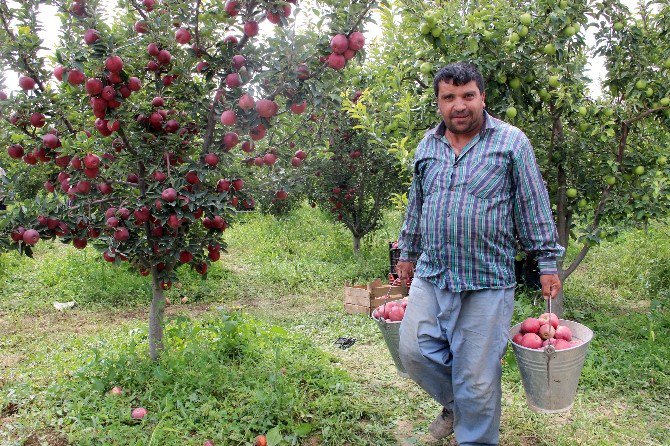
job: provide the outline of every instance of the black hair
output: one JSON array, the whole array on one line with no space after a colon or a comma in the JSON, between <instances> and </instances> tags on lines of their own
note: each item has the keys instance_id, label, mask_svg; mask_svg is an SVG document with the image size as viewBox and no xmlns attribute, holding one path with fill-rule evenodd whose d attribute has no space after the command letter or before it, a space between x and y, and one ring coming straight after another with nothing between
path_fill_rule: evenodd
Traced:
<instances>
[{"instance_id":1,"label":"black hair","mask_svg":"<svg viewBox=\"0 0 670 446\"><path fill-rule=\"evenodd\" d=\"M484 93L485 83L482 75L476 66L470 63L464 62L456 62L447 65L439 70L434 79L434 88L435 96L438 96L440 82L453 83L453 85L458 86L464 85L474 80L479 89L480 93Z\"/></svg>"}]
</instances>

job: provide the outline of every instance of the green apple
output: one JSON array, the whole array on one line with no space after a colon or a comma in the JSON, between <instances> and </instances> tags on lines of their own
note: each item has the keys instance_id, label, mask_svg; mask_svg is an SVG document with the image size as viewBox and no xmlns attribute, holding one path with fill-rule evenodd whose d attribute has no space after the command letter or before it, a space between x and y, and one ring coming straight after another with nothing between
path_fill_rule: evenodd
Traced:
<instances>
[{"instance_id":1,"label":"green apple","mask_svg":"<svg viewBox=\"0 0 670 446\"><path fill-rule=\"evenodd\" d=\"M582 198L578 203L578 207L581 208L585 208L589 205L588 204L587 200Z\"/></svg>"},{"instance_id":2,"label":"green apple","mask_svg":"<svg viewBox=\"0 0 670 446\"><path fill-rule=\"evenodd\" d=\"M542 100L546 102L547 101L551 98L551 94L550 94L545 87L538 92L538 94Z\"/></svg>"},{"instance_id":3,"label":"green apple","mask_svg":"<svg viewBox=\"0 0 670 446\"><path fill-rule=\"evenodd\" d=\"M424 74L429 74L431 73L433 68L432 64L428 62L425 62L421 64L419 68L420 72Z\"/></svg>"},{"instance_id":4,"label":"green apple","mask_svg":"<svg viewBox=\"0 0 670 446\"><path fill-rule=\"evenodd\" d=\"M526 26L521 26L518 33L521 37L525 37L529 32L529 28Z\"/></svg>"},{"instance_id":5,"label":"green apple","mask_svg":"<svg viewBox=\"0 0 670 446\"><path fill-rule=\"evenodd\" d=\"M611 186L615 184L616 183L616 179L614 176L610 175L609 175L605 177L605 181L607 185Z\"/></svg>"},{"instance_id":6,"label":"green apple","mask_svg":"<svg viewBox=\"0 0 670 446\"><path fill-rule=\"evenodd\" d=\"M636 166L632 172L639 176L643 175L645 171L645 168L642 166Z\"/></svg>"},{"instance_id":7,"label":"green apple","mask_svg":"<svg viewBox=\"0 0 670 446\"><path fill-rule=\"evenodd\" d=\"M621 22L615 22L613 25L614 30L616 31L620 31L624 28L624 24Z\"/></svg>"},{"instance_id":8,"label":"green apple","mask_svg":"<svg viewBox=\"0 0 670 446\"><path fill-rule=\"evenodd\" d=\"M442 29L438 27L436 27L431 30L431 35L436 38L440 36L442 33Z\"/></svg>"},{"instance_id":9,"label":"green apple","mask_svg":"<svg viewBox=\"0 0 670 446\"><path fill-rule=\"evenodd\" d=\"M647 82L644 80L638 80L635 84L635 88L639 90L645 90L647 87Z\"/></svg>"},{"instance_id":10,"label":"green apple","mask_svg":"<svg viewBox=\"0 0 670 446\"><path fill-rule=\"evenodd\" d=\"M556 54L556 47L552 44L550 43L546 45L545 46L543 50L545 54L552 56Z\"/></svg>"},{"instance_id":11,"label":"green apple","mask_svg":"<svg viewBox=\"0 0 670 446\"><path fill-rule=\"evenodd\" d=\"M603 111L603 112L606 117L610 117L614 114L614 110L610 108L605 108Z\"/></svg>"},{"instance_id":12,"label":"green apple","mask_svg":"<svg viewBox=\"0 0 670 446\"><path fill-rule=\"evenodd\" d=\"M569 198L576 198L576 197L578 193L577 189L573 188L569 188L566 192L566 196Z\"/></svg>"},{"instance_id":13,"label":"green apple","mask_svg":"<svg viewBox=\"0 0 670 446\"><path fill-rule=\"evenodd\" d=\"M496 76L496 81L500 83L501 84L505 84L507 81L507 76L503 73L500 74Z\"/></svg>"},{"instance_id":14,"label":"green apple","mask_svg":"<svg viewBox=\"0 0 670 446\"><path fill-rule=\"evenodd\" d=\"M670 97L665 97L660 100L660 104L663 106L667 106L670 105Z\"/></svg>"},{"instance_id":15,"label":"green apple","mask_svg":"<svg viewBox=\"0 0 670 446\"><path fill-rule=\"evenodd\" d=\"M576 28L573 26L569 26L565 28L564 32L565 36L570 37L574 36L577 32Z\"/></svg>"},{"instance_id":16,"label":"green apple","mask_svg":"<svg viewBox=\"0 0 670 446\"><path fill-rule=\"evenodd\" d=\"M579 130L583 132L586 132L589 128L589 124L585 122L581 122L579 125Z\"/></svg>"},{"instance_id":17,"label":"green apple","mask_svg":"<svg viewBox=\"0 0 670 446\"><path fill-rule=\"evenodd\" d=\"M530 25L531 21L532 21L532 17L529 13L525 13L520 16L520 23L525 26Z\"/></svg>"},{"instance_id":18,"label":"green apple","mask_svg":"<svg viewBox=\"0 0 670 446\"><path fill-rule=\"evenodd\" d=\"M520 80L517 76L509 81L509 86L513 89L518 89L521 85L521 78Z\"/></svg>"},{"instance_id":19,"label":"green apple","mask_svg":"<svg viewBox=\"0 0 670 446\"><path fill-rule=\"evenodd\" d=\"M578 113L583 116L585 116L587 113L587 108L584 106L580 106L578 109Z\"/></svg>"},{"instance_id":20,"label":"green apple","mask_svg":"<svg viewBox=\"0 0 670 446\"><path fill-rule=\"evenodd\" d=\"M549 81L548 81L550 86L555 88L559 86L560 82L559 81L559 76L557 75L552 75L550 76L549 77Z\"/></svg>"},{"instance_id":21,"label":"green apple","mask_svg":"<svg viewBox=\"0 0 670 446\"><path fill-rule=\"evenodd\" d=\"M513 44L518 43L520 39L519 34L515 32L512 32L509 37L509 42Z\"/></svg>"},{"instance_id":22,"label":"green apple","mask_svg":"<svg viewBox=\"0 0 670 446\"><path fill-rule=\"evenodd\" d=\"M661 156L657 158L657 164L661 165L665 165L666 164L668 160L667 156Z\"/></svg>"},{"instance_id":23,"label":"green apple","mask_svg":"<svg viewBox=\"0 0 670 446\"><path fill-rule=\"evenodd\" d=\"M505 113L508 118L511 119L515 118L517 115L517 111L515 107L511 106L507 108Z\"/></svg>"},{"instance_id":24,"label":"green apple","mask_svg":"<svg viewBox=\"0 0 670 446\"><path fill-rule=\"evenodd\" d=\"M669 68L670 70L670 58L669 58L664 61L663 65L665 68Z\"/></svg>"},{"instance_id":25,"label":"green apple","mask_svg":"<svg viewBox=\"0 0 670 446\"><path fill-rule=\"evenodd\" d=\"M647 97L649 97L653 96L654 92L654 91L650 86L648 89L647 87L646 93L645 91Z\"/></svg>"},{"instance_id":26,"label":"green apple","mask_svg":"<svg viewBox=\"0 0 670 446\"><path fill-rule=\"evenodd\" d=\"M419 30L422 35L426 35L430 34L433 28L429 23L425 22L423 23L422 23Z\"/></svg>"},{"instance_id":27,"label":"green apple","mask_svg":"<svg viewBox=\"0 0 670 446\"><path fill-rule=\"evenodd\" d=\"M559 7L562 9L566 9L568 6L568 1L566 0L561 0L559 3Z\"/></svg>"}]
</instances>

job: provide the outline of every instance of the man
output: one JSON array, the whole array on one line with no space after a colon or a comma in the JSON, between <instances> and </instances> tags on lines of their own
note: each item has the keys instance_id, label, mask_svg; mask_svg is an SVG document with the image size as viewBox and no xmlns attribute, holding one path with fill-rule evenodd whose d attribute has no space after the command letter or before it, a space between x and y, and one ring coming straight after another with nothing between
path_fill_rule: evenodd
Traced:
<instances>
[{"instance_id":1,"label":"man","mask_svg":"<svg viewBox=\"0 0 670 446\"><path fill-rule=\"evenodd\" d=\"M429 427L429 432L438 440L453 433L460 446L498 445L501 405L501 359L506 348L514 301L514 277L515 235L526 250L537 252L543 296L554 298L561 289L556 262L565 250L559 245L548 196L528 138L518 129L485 113L484 79L474 65L460 62L443 67L435 76L434 87L442 123L427 133L416 150L413 179L406 216L399 238L400 258L396 267L400 277L414 276L406 312L400 328L400 357L410 377L443 406L443 410Z\"/></svg>"}]
</instances>

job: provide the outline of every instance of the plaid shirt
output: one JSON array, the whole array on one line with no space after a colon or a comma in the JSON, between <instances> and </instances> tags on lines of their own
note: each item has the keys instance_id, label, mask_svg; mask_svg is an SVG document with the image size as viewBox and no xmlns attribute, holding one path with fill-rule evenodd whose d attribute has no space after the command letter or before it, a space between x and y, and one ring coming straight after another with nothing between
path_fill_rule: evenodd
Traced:
<instances>
[{"instance_id":1,"label":"plaid shirt","mask_svg":"<svg viewBox=\"0 0 670 446\"><path fill-rule=\"evenodd\" d=\"M557 272L556 259L563 255L564 249L559 244L547 191L536 162L531 143L522 131L484 112L485 122L481 130L463 149L457 159L446 137L444 121L434 129L429 131L417 147L414 164L414 176L409 194L409 203L398 243L401 253L400 260L416 262L415 275L428 280L440 288L456 292L489 288L505 288L515 285L514 260L518 238L524 251L536 251L541 274L553 274Z\"/></svg>"}]
</instances>

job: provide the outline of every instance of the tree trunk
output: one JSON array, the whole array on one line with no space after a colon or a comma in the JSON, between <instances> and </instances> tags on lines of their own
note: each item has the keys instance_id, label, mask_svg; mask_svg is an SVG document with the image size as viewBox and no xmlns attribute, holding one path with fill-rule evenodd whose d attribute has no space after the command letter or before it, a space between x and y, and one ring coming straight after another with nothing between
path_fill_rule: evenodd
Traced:
<instances>
[{"instance_id":1,"label":"tree trunk","mask_svg":"<svg viewBox=\"0 0 670 446\"><path fill-rule=\"evenodd\" d=\"M155 361L158 359L160 352L163 348L163 320L165 305L165 299L156 267L152 266L151 270L152 280L152 286L153 296L150 309L149 322L149 351L151 359Z\"/></svg>"},{"instance_id":2,"label":"tree trunk","mask_svg":"<svg viewBox=\"0 0 670 446\"><path fill-rule=\"evenodd\" d=\"M353 248L355 253L359 253L360 249L361 237L359 237L355 235L353 235Z\"/></svg>"},{"instance_id":3,"label":"tree trunk","mask_svg":"<svg viewBox=\"0 0 670 446\"><path fill-rule=\"evenodd\" d=\"M563 285L560 292L557 295L555 299L553 299L551 303L552 307L552 312L556 314L560 318L562 318L564 313L564 290L565 280L566 276L564 276L563 263L563 259L558 259L557 262L558 275Z\"/></svg>"}]
</instances>

